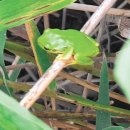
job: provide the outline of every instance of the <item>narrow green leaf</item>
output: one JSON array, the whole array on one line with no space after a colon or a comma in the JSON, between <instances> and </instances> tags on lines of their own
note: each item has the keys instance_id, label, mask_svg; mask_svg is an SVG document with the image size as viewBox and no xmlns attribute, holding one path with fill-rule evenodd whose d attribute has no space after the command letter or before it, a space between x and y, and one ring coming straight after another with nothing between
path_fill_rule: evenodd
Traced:
<instances>
[{"instance_id":1,"label":"narrow green leaf","mask_svg":"<svg viewBox=\"0 0 130 130\"><path fill-rule=\"evenodd\" d=\"M0 71L3 71L4 75L2 74L4 80L9 79L5 66L4 59L4 51L6 36L6 30L4 31L0 31L0 66L2 70ZM0 88L2 89L0 90L2 90L6 93L10 95L11 95L11 90L13 90L7 87L9 86L4 86Z\"/></svg>"},{"instance_id":2,"label":"narrow green leaf","mask_svg":"<svg viewBox=\"0 0 130 130\"><path fill-rule=\"evenodd\" d=\"M53 130L50 128L45 124L44 123L34 116L27 110L19 105L16 101L5 94L1 91L0 92L0 130Z\"/></svg>"},{"instance_id":3,"label":"narrow green leaf","mask_svg":"<svg viewBox=\"0 0 130 130\"><path fill-rule=\"evenodd\" d=\"M96 110L106 111L107 112L114 113L114 114L123 116L130 117L130 111L128 110L124 110L126 109L119 108L112 106L105 105L101 104L98 103L84 98L75 94L70 95L60 94L59 93L60 98L58 99L62 99L63 97L63 100L72 102L72 103L76 104L80 104L80 105L92 108Z\"/></svg>"},{"instance_id":4,"label":"narrow green leaf","mask_svg":"<svg viewBox=\"0 0 130 130\"><path fill-rule=\"evenodd\" d=\"M104 57L103 62L101 70L100 79L99 91L98 102L99 104L108 105L108 107L110 103L109 94L109 86L108 73L108 69L107 62L105 56ZM109 112L106 112L98 110L96 113L97 114L96 119L96 130L100 130L104 128L112 126L111 125L111 119L110 115L111 116Z\"/></svg>"},{"instance_id":5,"label":"narrow green leaf","mask_svg":"<svg viewBox=\"0 0 130 130\"><path fill-rule=\"evenodd\" d=\"M111 126L113 127L109 127L102 130L126 130L122 127L118 126Z\"/></svg>"},{"instance_id":6,"label":"narrow green leaf","mask_svg":"<svg viewBox=\"0 0 130 130\"><path fill-rule=\"evenodd\" d=\"M76 0L25 0L27 1L19 0L1 0L0 3L0 30L6 29L23 24L30 20L31 20L40 15L47 14L61 9L73 2Z\"/></svg>"},{"instance_id":7,"label":"narrow green leaf","mask_svg":"<svg viewBox=\"0 0 130 130\"><path fill-rule=\"evenodd\" d=\"M120 86L124 93L130 102L130 40L128 40L124 45L121 50L117 56L115 63L115 67L114 72L115 78L117 82Z\"/></svg>"},{"instance_id":8,"label":"narrow green leaf","mask_svg":"<svg viewBox=\"0 0 130 130\"><path fill-rule=\"evenodd\" d=\"M50 66L51 65L49 57L47 53L38 45L38 41L37 40L40 36L40 32L39 32L37 27L34 22L35 21L31 21L26 25L27 33L28 31L30 41L34 55L37 66L40 74L42 75ZM57 82L53 81L52 82L49 86L49 88L54 90L55 88L56 90L56 83Z\"/></svg>"},{"instance_id":9,"label":"narrow green leaf","mask_svg":"<svg viewBox=\"0 0 130 130\"><path fill-rule=\"evenodd\" d=\"M6 37L6 31L0 31L0 66L1 66L5 73L5 77L8 79L9 79L8 76L8 75L5 68L4 57L4 50Z\"/></svg>"},{"instance_id":10,"label":"narrow green leaf","mask_svg":"<svg viewBox=\"0 0 130 130\"><path fill-rule=\"evenodd\" d=\"M128 123L116 123L117 125L122 127L126 128L130 127L130 124Z\"/></svg>"},{"instance_id":11,"label":"narrow green leaf","mask_svg":"<svg viewBox=\"0 0 130 130\"><path fill-rule=\"evenodd\" d=\"M20 44L22 43L10 41L6 41L5 48L5 49L14 54L19 56L23 59L27 61L29 61L35 63L34 58L34 56L31 48L29 47L27 47Z\"/></svg>"}]
</instances>

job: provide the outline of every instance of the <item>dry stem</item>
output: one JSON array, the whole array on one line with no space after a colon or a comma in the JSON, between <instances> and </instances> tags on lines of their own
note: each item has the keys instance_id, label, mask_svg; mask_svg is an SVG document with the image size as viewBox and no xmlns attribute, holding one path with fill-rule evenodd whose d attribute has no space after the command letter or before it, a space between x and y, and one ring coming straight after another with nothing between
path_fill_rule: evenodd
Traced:
<instances>
[{"instance_id":1,"label":"dry stem","mask_svg":"<svg viewBox=\"0 0 130 130\"><path fill-rule=\"evenodd\" d=\"M20 105L28 109L33 105L33 104L40 96L46 89L51 82L59 73L66 65L67 63L61 60L62 61L58 60L60 61L55 61L52 65L46 72L36 83L30 90L24 98L20 103Z\"/></svg>"}]
</instances>

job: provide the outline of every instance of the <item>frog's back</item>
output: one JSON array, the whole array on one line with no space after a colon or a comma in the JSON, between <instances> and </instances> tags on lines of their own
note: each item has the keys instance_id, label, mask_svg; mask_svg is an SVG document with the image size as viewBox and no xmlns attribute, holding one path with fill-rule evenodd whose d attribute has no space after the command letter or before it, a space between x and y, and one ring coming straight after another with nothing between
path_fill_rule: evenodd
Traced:
<instances>
[{"instance_id":1,"label":"frog's back","mask_svg":"<svg viewBox=\"0 0 130 130\"><path fill-rule=\"evenodd\" d=\"M43 43L44 44L40 44L43 46L44 49L44 45L46 47L49 49L62 51L69 47L73 47L74 49L74 53L77 54L77 53L83 56L89 56L96 55L96 54L98 51L97 44L95 40L81 32L76 30L70 29L66 30L52 29L48 29L44 32L44 36L40 38Z\"/></svg>"},{"instance_id":2,"label":"frog's back","mask_svg":"<svg viewBox=\"0 0 130 130\"><path fill-rule=\"evenodd\" d=\"M98 43L96 41L89 36L79 31L70 29L65 32L67 33L72 45L73 45L75 52L76 53L78 53L82 55L87 56L94 54L96 55L96 54L98 50L97 51L98 47L97 49Z\"/></svg>"}]
</instances>

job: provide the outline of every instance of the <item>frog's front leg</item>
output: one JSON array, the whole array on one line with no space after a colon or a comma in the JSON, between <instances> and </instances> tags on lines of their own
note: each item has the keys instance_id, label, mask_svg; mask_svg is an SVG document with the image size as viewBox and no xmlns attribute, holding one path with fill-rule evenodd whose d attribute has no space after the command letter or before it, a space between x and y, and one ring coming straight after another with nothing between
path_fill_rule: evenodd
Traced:
<instances>
[{"instance_id":1,"label":"frog's front leg","mask_svg":"<svg viewBox=\"0 0 130 130\"><path fill-rule=\"evenodd\" d=\"M74 60L73 55L73 47L69 46L62 52L60 53L62 54L58 54L58 57L57 55L56 60L62 60L64 61L71 62L66 64L73 64Z\"/></svg>"},{"instance_id":2,"label":"frog's front leg","mask_svg":"<svg viewBox=\"0 0 130 130\"><path fill-rule=\"evenodd\" d=\"M92 65L94 62L92 58L86 56L82 56L78 54L77 53L74 57L77 64L84 65Z\"/></svg>"}]
</instances>

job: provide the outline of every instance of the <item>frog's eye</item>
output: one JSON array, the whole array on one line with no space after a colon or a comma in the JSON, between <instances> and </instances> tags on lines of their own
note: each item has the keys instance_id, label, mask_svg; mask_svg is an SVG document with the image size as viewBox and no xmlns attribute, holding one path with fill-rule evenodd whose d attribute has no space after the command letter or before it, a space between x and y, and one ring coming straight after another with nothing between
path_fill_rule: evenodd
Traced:
<instances>
[{"instance_id":1,"label":"frog's eye","mask_svg":"<svg viewBox=\"0 0 130 130\"><path fill-rule=\"evenodd\" d=\"M44 48L44 49L49 51L51 49L49 49L45 47Z\"/></svg>"}]
</instances>

